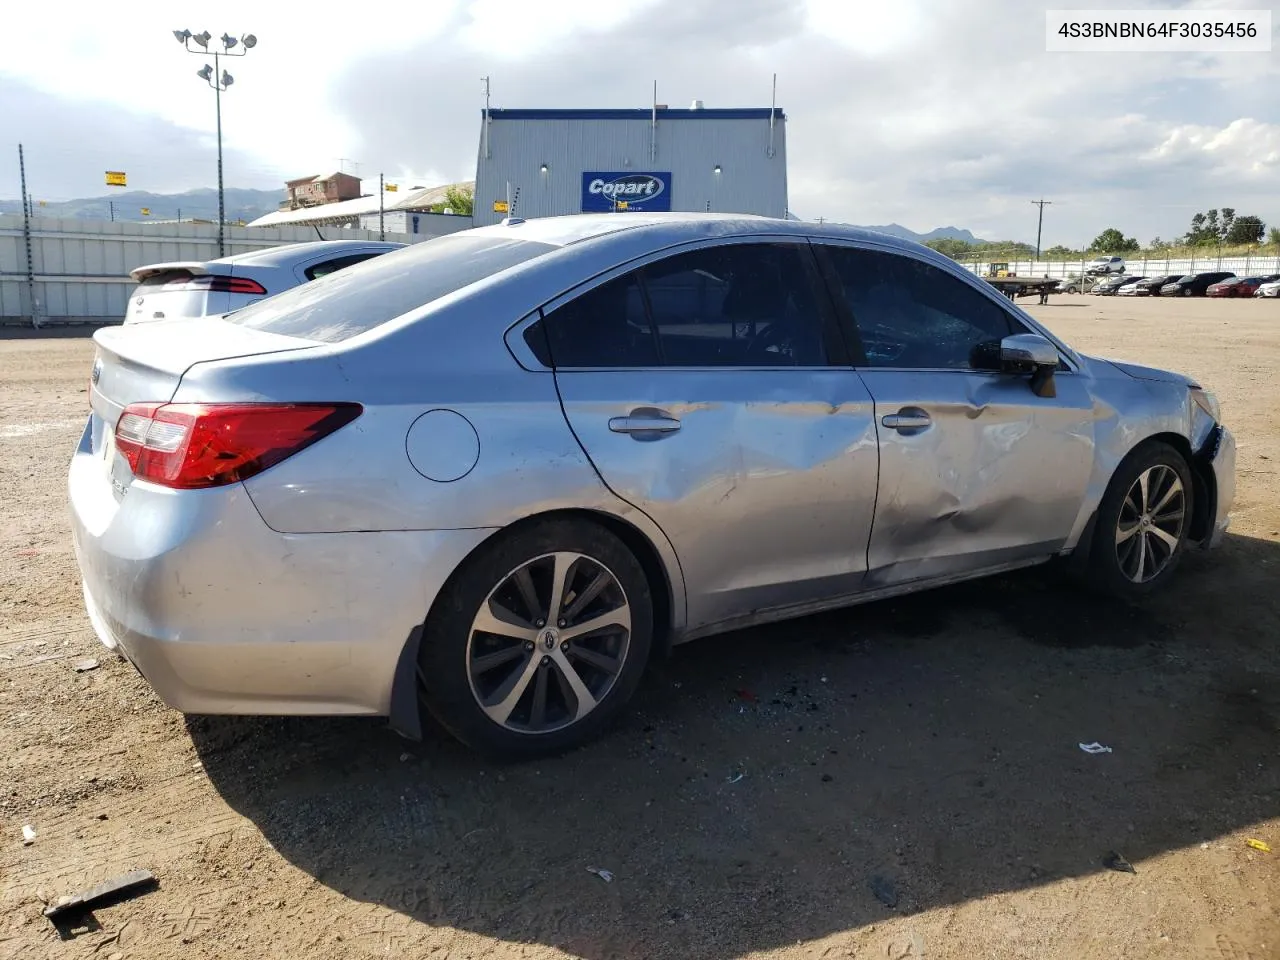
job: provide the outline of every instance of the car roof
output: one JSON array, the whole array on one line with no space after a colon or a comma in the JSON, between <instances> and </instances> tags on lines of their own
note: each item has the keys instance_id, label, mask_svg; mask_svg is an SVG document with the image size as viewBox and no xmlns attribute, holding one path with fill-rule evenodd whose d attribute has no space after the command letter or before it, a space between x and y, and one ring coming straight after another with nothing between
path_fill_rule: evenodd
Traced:
<instances>
[{"instance_id":1,"label":"car roof","mask_svg":"<svg viewBox=\"0 0 1280 960\"><path fill-rule=\"evenodd\" d=\"M368 240L319 240L268 247L244 253L227 256L210 262L243 265L266 266L281 266L317 255L352 253L371 250L389 252L407 246L400 242Z\"/></svg>"},{"instance_id":2,"label":"car roof","mask_svg":"<svg viewBox=\"0 0 1280 960\"><path fill-rule=\"evenodd\" d=\"M514 218L468 231L470 235L513 238L558 246L567 246L630 231L644 231L659 234L653 238L655 246L665 246L706 237L709 233L727 235L778 234L868 241L905 250L920 250L922 244L862 228L827 222L820 223L799 220L771 218L745 214L705 213L627 213L578 214L522 220Z\"/></svg>"}]
</instances>

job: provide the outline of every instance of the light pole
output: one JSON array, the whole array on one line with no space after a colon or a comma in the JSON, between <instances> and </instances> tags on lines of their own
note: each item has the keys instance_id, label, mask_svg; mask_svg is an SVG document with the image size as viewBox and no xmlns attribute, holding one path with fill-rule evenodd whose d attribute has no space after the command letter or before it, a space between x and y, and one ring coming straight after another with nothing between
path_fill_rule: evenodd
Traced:
<instances>
[{"instance_id":1,"label":"light pole","mask_svg":"<svg viewBox=\"0 0 1280 960\"><path fill-rule=\"evenodd\" d=\"M253 34L245 34L238 39L225 33L220 39L224 50L208 49L213 36L206 30L199 34L193 34L189 29L173 30L174 36L187 52L206 55L212 51L214 59L214 66L206 64L196 74L215 90L217 125L218 189L218 257L224 256L224 229L225 219L220 96L234 82L234 78L220 66L220 57L237 57L246 55L248 50L256 46L257 40ZM199 48L191 48L192 41L197 44Z\"/></svg>"}]
</instances>

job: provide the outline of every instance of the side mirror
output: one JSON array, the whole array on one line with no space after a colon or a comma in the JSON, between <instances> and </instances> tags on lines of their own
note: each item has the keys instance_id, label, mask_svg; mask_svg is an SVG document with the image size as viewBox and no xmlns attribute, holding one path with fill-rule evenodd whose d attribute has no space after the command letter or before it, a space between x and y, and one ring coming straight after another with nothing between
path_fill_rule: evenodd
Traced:
<instances>
[{"instance_id":1,"label":"side mirror","mask_svg":"<svg viewBox=\"0 0 1280 960\"><path fill-rule=\"evenodd\" d=\"M1046 338L1037 334L1018 334L1005 337L1000 341L1001 370L1016 374L1030 374L1032 391L1039 397L1050 398L1057 396L1054 375L1060 361L1058 349Z\"/></svg>"}]
</instances>

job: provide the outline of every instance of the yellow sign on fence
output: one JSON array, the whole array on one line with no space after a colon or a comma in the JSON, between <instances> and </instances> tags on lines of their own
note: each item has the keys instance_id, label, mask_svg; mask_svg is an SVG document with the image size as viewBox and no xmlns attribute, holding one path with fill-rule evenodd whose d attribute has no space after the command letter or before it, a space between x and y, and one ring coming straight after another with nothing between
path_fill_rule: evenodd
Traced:
<instances>
[{"instance_id":1,"label":"yellow sign on fence","mask_svg":"<svg viewBox=\"0 0 1280 960\"><path fill-rule=\"evenodd\" d=\"M389 183L385 185L385 190L388 192L398 192L398 185Z\"/></svg>"},{"instance_id":2,"label":"yellow sign on fence","mask_svg":"<svg viewBox=\"0 0 1280 960\"><path fill-rule=\"evenodd\" d=\"M493 212L503 213L507 213L509 209L508 201L501 200L493 202Z\"/></svg>"},{"instance_id":3,"label":"yellow sign on fence","mask_svg":"<svg viewBox=\"0 0 1280 960\"><path fill-rule=\"evenodd\" d=\"M105 181L107 186L118 186L122 187L127 186L127 180L126 173L121 171L106 171L105 176Z\"/></svg>"},{"instance_id":4,"label":"yellow sign on fence","mask_svg":"<svg viewBox=\"0 0 1280 960\"><path fill-rule=\"evenodd\" d=\"M141 210L141 216L150 216L150 208L144 206Z\"/></svg>"}]
</instances>

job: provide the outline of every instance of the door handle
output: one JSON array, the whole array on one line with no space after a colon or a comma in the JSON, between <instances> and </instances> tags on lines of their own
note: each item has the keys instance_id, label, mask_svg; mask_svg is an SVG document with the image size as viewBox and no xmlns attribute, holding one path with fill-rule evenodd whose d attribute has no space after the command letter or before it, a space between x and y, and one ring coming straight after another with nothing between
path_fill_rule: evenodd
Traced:
<instances>
[{"instance_id":1,"label":"door handle","mask_svg":"<svg viewBox=\"0 0 1280 960\"><path fill-rule=\"evenodd\" d=\"M666 416L648 415L644 416L631 416L611 418L608 423L609 430L616 433L635 434L669 434L678 431L681 426L680 420Z\"/></svg>"},{"instance_id":2,"label":"door handle","mask_svg":"<svg viewBox=\"0 0 1280 960\"><path fill-rule=\"evenodd\" d=\"M932 422L931 417L924 411L903 409L900 413L883 416L881 422L884 427L900 431L916 431L928 428Z\"/></svg>"}]
</instances>

